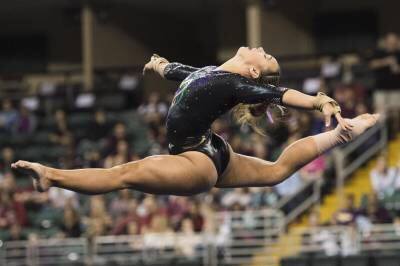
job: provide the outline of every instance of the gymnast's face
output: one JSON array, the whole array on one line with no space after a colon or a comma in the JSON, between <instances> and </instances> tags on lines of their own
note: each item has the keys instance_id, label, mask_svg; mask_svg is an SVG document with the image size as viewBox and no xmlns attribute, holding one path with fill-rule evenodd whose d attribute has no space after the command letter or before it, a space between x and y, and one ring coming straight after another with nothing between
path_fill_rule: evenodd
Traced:
<instances>
[{"instance_id":1,"label":"gymnast's face","mask_svg":"<svg viewBox=\"0 0 400 266\"><path fill-rule=\"evenodd\" d=\"M277 61L273 56L266 53L262 47L254 48L244 47L240 47L236 54L237 57L244 61L245 64L249 66L249 72L251 76L255 79L259 78L261 74L262 75L275 73L279 73L279 65Z\"/></svg>"}]
</instances>

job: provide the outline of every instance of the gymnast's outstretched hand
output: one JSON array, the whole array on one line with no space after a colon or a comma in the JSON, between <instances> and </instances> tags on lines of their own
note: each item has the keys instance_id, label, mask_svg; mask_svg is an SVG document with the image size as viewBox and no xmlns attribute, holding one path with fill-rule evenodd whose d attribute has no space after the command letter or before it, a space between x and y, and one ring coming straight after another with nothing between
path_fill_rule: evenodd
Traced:
<instances>
[{"instance_id":1,"label":"gymnast's outstretched hand","mask_svg":"<svg viewBox=\"0 0 400 266\"><path fill-rule=\"evenodd\" d=\"M318 93L317 96L311 96L298 91L289 88L283 96L282 101L284 105L297 108L301 108L311 110L318 110L324 115L326 128L331 125L331 117L334 116L338 122L342 129L347 131L352 129L352 125L342 118L341 113L341 109L339 105L335 100L321 92Z\"/></svg>"},{"instance_id":2,"label":"gymnast's outstretched hand","mask_svg":"<svg viewBox=\"0 0 400 266\"><path fill-rule=\"evenodd\" d=\"M328 127L331 125L331 117L334 116L339 124L343 130L351 130L353 126L346 121L341 115L340 109L339 112L337 108L337 107L329 103L325 103L322 108L322 112L324 116L325 120L325 124L327 128Z\"/></svg>"},{"instance_id":3,"label":"gymnast's outstretched hand","mask_svg":"<svg viewBox=\"0 0 400 266\"><path fill-rule=\"evenodd\" d=\"M143 69L143 75L150 71L152 71L156 72L162 76L163 78L164 74L164 70L167 64L169 64L169 61L166 59L156 54L153 54L148 63L147 62Z\"/></svg>"}]
</instances>

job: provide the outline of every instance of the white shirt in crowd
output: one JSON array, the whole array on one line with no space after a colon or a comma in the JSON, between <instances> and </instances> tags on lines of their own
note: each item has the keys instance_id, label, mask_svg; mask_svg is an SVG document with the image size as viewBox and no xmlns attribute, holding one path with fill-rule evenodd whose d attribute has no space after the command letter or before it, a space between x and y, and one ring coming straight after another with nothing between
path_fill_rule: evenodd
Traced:
<instances>
[{"instance_id":1,"label":"white shirt in crowd","mask_svg":"<svg viewBox=\"0 0 400 266\"><path fill-rule=\"evenodd\" d=\"M293 175L281 183L275 186L275 188L279 195L283 197L292 195L296 193L302 187L304 183L301 178L299 172L295 172Z\"/></svg>"},{"instance_id":2,"label":"white shirt in crowd","mask_svg":"<svg viewBox=\"0 0 400 266\"><path fill-rule=\"evenodd\" d=\"M373 170L370 174L370 178L372 186L374 190L379 196L390 195L395 191L396 187L395 186L397 182L400 189L400 180L395 180L400 178L395 178L400 174L398 174L395 168L389 168L386 173L382 173L375 170Z\"/></svg>"},{"instance_id":3,"label":"white shirt in crowd","mask_svg":"<svg viewBox=\"0 0 400 266\"><path fill-rule=\"evenodd\" d=\"M49 189L49 199L52 204L55 208L64 208L65 205L68 200L71 200L72 205L75 209L79 207L79 202L77 197L77 193L69 190L53 187Z\"/></svg>"}]
</instances>

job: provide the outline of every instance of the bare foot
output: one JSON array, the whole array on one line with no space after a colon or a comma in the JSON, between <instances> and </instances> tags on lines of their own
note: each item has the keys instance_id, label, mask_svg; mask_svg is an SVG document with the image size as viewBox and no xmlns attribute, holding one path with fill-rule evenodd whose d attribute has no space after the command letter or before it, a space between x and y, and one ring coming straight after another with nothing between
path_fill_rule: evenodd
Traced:
<instances>
[{"instance_id":1,"label":"bare foot","mask_svg":"<svg viewBox=\"0 0 400 266\"><path fill-rule=\"evenodd\" d=\"M347 131L341 129L338 125L337 130L340 130L340 136L344 141L345 142L351 141L352 140L360 135L368 129L376 124L380 116L379 114L370 114L366 113L358 116L352 119L345 119L349 124L353 126L351 130Z\"/></svg>"},{"instance_id":2,"label":"bare foot","mask_svg":"<svg viewBox=\"0 0 400 266\"><path fill-rule=\"evenodd\" d=\"M20 160L15 163L11 164L11 167L16 170L20 172L30 176L33 180L33 184L35 189L40 192L44 192L48 190L52 184L52 183L46 176L46 167L38 163L34 163L26 161Z\"/></svg>"}]
</instances>

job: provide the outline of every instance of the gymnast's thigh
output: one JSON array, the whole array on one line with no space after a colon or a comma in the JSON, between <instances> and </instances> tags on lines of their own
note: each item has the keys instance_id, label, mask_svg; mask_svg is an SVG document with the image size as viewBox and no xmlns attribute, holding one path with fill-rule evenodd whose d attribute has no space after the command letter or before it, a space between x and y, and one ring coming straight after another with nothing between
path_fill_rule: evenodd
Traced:
<instances>
[{"instance_id":1,"label":"gymnast's thigh","mask_svg":"<svg viewBox=\"0 0 400 266\"><path fill-rule=\"evenodd\" d=\"M175 155L162 155L150 156L138 161L126 165L132 165L131 169L127 168L124 170L125 180L127 187L149 193L157 194L191 195L206 191L214 186L217 180L217 172L213 163L209 157L202 153L194 151L190 151Z\"/></svg>"}]
</instances>

